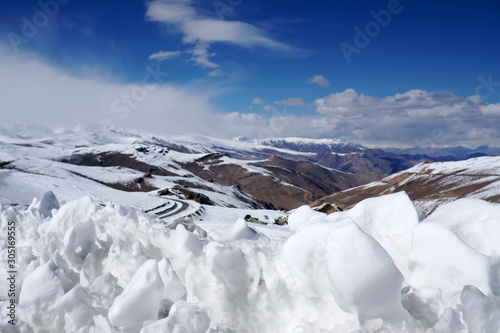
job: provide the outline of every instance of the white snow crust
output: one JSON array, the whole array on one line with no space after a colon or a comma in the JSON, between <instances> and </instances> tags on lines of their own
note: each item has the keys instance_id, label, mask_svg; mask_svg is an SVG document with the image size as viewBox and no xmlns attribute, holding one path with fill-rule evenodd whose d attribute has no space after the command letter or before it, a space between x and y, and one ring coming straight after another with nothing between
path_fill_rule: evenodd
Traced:
<instances>
[{"instance_id":1,"label":"white snow crust","mask_svg":"<svg viewBox=\"0 0 500 333\"><path fill-rule=\"evenodd\" d=\"M437 332L480 332L495 333L500 331L500 206L476 199L462 199L442 206L422 221L405 192L363 201L350 210L326 215L301 207L290 215L290 232L270 233L272 237L266 237L265 229L235 218L231 227L224 223L216 228L216 214L223 214L222 208L205 213L210 219L208 233L189 225L192 220L169 225L135 208L108 203L104 206L88 197L61 204L51 192L27 207L0 208L1 230L5 235L9 220L16 223L17 317L15 327L5 320L0 323L0 332L187 332L191 333L240 332ZM7 260L7 243L2 241L0 252L4 268ZM6 319L8 299L0 298L1 316ZM8 289L7 273L0 273L0 290Z\"/></svg>"}]
</instances>

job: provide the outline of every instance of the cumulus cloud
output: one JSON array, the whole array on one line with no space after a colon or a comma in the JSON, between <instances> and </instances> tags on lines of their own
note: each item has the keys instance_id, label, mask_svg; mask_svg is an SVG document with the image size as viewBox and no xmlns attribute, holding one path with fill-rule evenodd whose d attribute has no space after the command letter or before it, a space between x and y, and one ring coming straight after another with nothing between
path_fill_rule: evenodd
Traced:
<instances>
[{"instance_id":1,"label":"cumulus cloud","mask_svg":"<svg viewBox=\"0 0 500 333\"><path fill-rule=\"evenodd\" d=\"M212 70L210 73L209 71L209 76L214 77L220 76L222 73L223 72L219 69L216 69Z\"/></svg>"},{"instance_id":2,"label":"cumulus cloud","mask_svg":"<svg viewBox=\"0 0 500 333\"><path fill-rule=\"evenodd\" d=\"M327 128L341 136L346 136L353 140L367 142L385 142L389 144L411 144L420 146L431 145L451 145L468 143L472 145L487 142L498 141L500 133L500 104L487 104L476 95L464 97L449 93L437 93L420 90L411 90L405 93L383 98L358 94L354 89L348 89L342 92L335 93L315 101L316 112L324 116L320 119L315 119L315 125L319 128Z\"/></svg>"},{"instance_id":3,"label":"cumulus cloud","mask_svg":"<svg viewBox=\"0 0 500 333\"><path fill-rule=\"evenodd\" d=\"M303 105L304 103L304 102L303 98L287 98L287 99L279 101L275 101L273 102L277 105L294 106Z\"/></svg>"},{"instance_id":4,"label":"cumulus cloud","mask_svg":"<svg viewBox=\"0 0 500 333\"><path fill-rule=\"evenodd\" d=\"M377 97L360 94L351 89L329 95L315 101L317 113L297 115L287 113L286 108L281 110L257 97L252 105L259 105L268 112L263 114L238 112L226 113L214 106L214 100L219 100L221 91L188 85L178 86L168 83L168 73L162 73L161 63L155 63L144 69L144 80L135 84L123 83L96 76L83 78L70 75L39 60L3 52L0 44L0 87L2 94L0 101L0 115L3 122L30 122L44 125L73 127L78 124L85 125L99 124L104 121L118 128L165 133L197 133L211 136L228 138L243 136L255 138L297 136L316 138L336 137L357 143L376 145L446 145L467 144L473 146L488 143L500 146L500 104L488 104L475 95L466 97L456 95L414 90L386 97Z\"/></svg>"},{"instance_id":5,"label":"cumulus cloud","mask_svg":"<svg viewBox=\"0 0 500 333\"><path fill-rule=\"evenodd\" d=\"M252 104L261 105L265 104L266 102L262 99L259 97L257 97L252 100Z\"/></svg>"},{"instance_id":6,"label":"cumulus cloud","mask_svg":"<svg viewBox=\"0 0 500 333\"><path fill-rule=\"evenodd\" d=\"M153 54L149 56L149 60L166 60L168 59L177 57L181 55L183 53L180 51L160 51L158 52Z\"/></svg>"},{"instance_id":7,"label":"cumulus cloud","mask_svg":"<svg viewBox=\"0 0 500 333\"><path fill-rule=\"evenodd\" d=\"M264 105L262 109L262 110L267 111L273 111L277 109L272 105L268 104L269 105Z\"/></svg>"},{"instance_id":8,"label":"cumulus cloud","mask_svg":"<svg viewBox=\"0 0 500 333\"><path fill-rule=\"evenodd\" d=\"M322 75L315 75L310 78L307 79L306 83L309 84L317 84L321 86L326 87L330 86L332 84Z\"/></svg>"},{"instance_id":9,"label":"cumulus cloud","mask_svg":"<svg viewBox=\"0 0 500 333\"><path fill-rule=\"evenodd\" d=\"M188 50L192 55L192 60L198 65L205 68L217 68L218 64L210 60L215 54L208 51L213 43L224 43L231 44L247 48L252 48L259 47L287 53L297 51L286 44L275 40L271 37L263 30L253 25L239 21L228 21L210 18L202 15L195 10L192 0L153 0L146 3L147 9L146 16L148 20L163 23L175 28L182 36L183 42L193 46Z\"/></svg>"}]
</instances>

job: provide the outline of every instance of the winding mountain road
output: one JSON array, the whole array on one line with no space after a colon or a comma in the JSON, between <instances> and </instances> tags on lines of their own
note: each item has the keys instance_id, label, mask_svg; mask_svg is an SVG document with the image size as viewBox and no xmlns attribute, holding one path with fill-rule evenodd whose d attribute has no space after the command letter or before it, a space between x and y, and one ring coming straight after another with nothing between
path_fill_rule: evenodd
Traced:
<instances>
[{"instance_id":1,"label":"winding mountain road","mask_svg":"<svg viewBox=\"0 0 500 333\"><path fill-rule=\"evenodd\" d=\"M174 206L167 209L158 213L155 214L158 215L160 219L163 219L171 216L176 215L188 209L189 208L189 204L188 203L181 200L168 198L170 199L167 199L175 202ZM181 207L178 209L176 209L180 203Z\"/></svg>"}]
</instances>

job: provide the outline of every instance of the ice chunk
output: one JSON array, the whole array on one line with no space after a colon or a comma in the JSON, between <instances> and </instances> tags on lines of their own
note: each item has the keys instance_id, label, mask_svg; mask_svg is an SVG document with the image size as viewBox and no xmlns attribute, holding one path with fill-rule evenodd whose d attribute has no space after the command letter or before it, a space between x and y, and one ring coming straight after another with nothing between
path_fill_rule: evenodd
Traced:
<instances>
[{"instance_id":1,"label":"ice chunk","mask_svg":"<svg viewBox=\"0 0 500 333\"><path fill-rule=\"evenodd\" d=\"M500 296L500 256L494 256L490 257L489 278L489 285L491 290L494 295L499 296Z\"/></svg>"},{"instance_id":2,"label":"ice chunk","mask_svg":"<svg viewBox=\"0 0 500 333\"><path fill-rule=\"evenodd\" d=\"M182 225L178 225L175 230L174 237L170 249L174 255L171 259L171 263L175 271L180 279L184 282L184 278L186 269L190 262L195 258L201 255L203 250L204 245L200 238L191 232L187 231Z\"/></svg>"},{"instance_id":3,"label":"ice chunk","mask_svg":"<svg viewBox=\"0 0 500 333\"><path fill-rule=\"evenodd\" d=\"M63 240L66 232L69 229L75 224L80 221L88 221L97 209L90 197L83 197L83 198L67 203L59 209L53 218L52 218L48 227L48 240L55 245L62 247Z\"/></svg>"},{"instance_id":4,"label":"ice chunk","mask_svg":"<svg viewBox=\"0 0 500 333\"><path fill-rule=\"evenodd\" d=\"M221 241L229 241L242 239L255 240L259 239L263 237L266 238L266 237L254 229L249 227L247 223L244 219L239 218L235 224L229 227L223 228L217 228L212 230L209 234L213 239Z\"/></svg>"},{"instance_id":5,"label":"ice chunk","mask_svg":"<svg viewBox=\"0 0 500 333\"><path fill-rule=\"evenodd\" d=\"M284 243L283 250L283 255L294 281L298 289L303 295L309 298L321 298L327 300L332 300L332 296L328 289L328 280L324 263L325 259L326 238L333 223L326 221L320 220L312 223L305 224Z\"/></svg>"},{"instance_id":6,"label":"ice chunk","mask_svg":"<svg viewBox=\"0 0 500 333\"><path fill-rule=\"evenodd\" d=\"M43 195L41 199L31 206L34 208L38 210L41 215L41 216L46 217L52 216L52 210L55 209L59 209L60 207L59 203L56 197L52 191L48 191L43 194Z\"/></svg>"},{"instance_id":7,"label":"ice chunk","mask_svg":"<svg viewBox=\"0 0 500 333\"><path fill-rule=\"evenodd\" d=\"M222 245L211 244L207 249L207 257L205 262L195 262L188 267L186 274L187 301L193 303L201 302L209 306L212 311L212 321L227 328L231 326L250 329L251 325L246 318L245 309L252 304L248 303L255 297L261 274L259 268L253 259L246 255L238 248Z\"/></svg>"},{"instance_id":8,"label":"ice chunk","mask_svg":"<svg viewBox=\"0 0 500 333\"><path fill-rule=\"evenodd\" d=\"M62 297L59 301L58 305L66 312L65 319L65 323L64 327L66 332L80 332L93 325L94 310L92 306L92 299L84 288L80 286L76 286Z\"/></svg>"},{"instance_id":9,"label":"ice chunk","mask_svg":"<svg viewBox=\"0 0 500 333\"><path fill-rule=\"evenodd\" d=\"M117 279L110 273L105 273L97 277L89 287L90 295L93 299L95 305L99 307L108 308L113 304L115 297L123 291L117 284Z\"/></svg>"},{"instance_id":10,"label":"ice chunk","mask_svg":"<svg viewBox=\"0 0 500 333\"><path fill-rule=\"evenodd\" d=\"M326 216L326 214L321 212L316 211L307 205L303 205L295 210L288 218L288 226L291 232L294 232L298 230L300 225L304 224L319 218Z\"/></svg>"},{"instance_id":11,"label":"ice chunk","mask_svg":"<svg viewBox=\"0 0 500 333\"><path fill-rule=\"evenodd\" d=\"M435 299L441 289L443 299L448 299L454 293L461 291L465 285L473 285L481 290L485 294L489 294L496 289L497 277L494 258L500 249L500 205L472 199L461 199L452 203L441 206L428 218L413 228L412 232L413 240L409 260L413 272L407 283L413 286L422 298L429 299Z\"/></svg>"},{"instance_id":12,"label":"ice chunk","mask_svg":"<svg viewBox=\"0 0 500 333\"><path fill-rule=\"evenodd\" d=\"M426 217L426 213L422 208L415 206L415 210L416 209L419 221L419 222L423 221Z\"/></svg>"},{"instance_id":13,"label":"ice chunk","mask_svg":"<svg viewBox=\"0 0 500 333\"><path fill-rule=\"evenodd\" d=\"M20 319L26 322L33 328L43 329L53 332L62 331L64 320L64 311L56 306L57 300L63 296L64 292L58 274L59 267L51 261L33 270L24 280L19 297L19 313Z\"/></svg>"},{"instance_id":14,"label":"ice chunk","mask_svg":"<svg viewBox=\"0 0 500 333\"><path fill-rule=\"evenodd\" d=\"M163 282L164 286L163 298L165 298L175 302L182 298L185 295L186 291L181 281L173 269L169 259L164 257L158 264L159 273Z\"/></svg>"},{"instance_id":15,"label":"ice chunk","mask_svg":"<svg viewBox=\"0 0 500 333\"><path fill-rule=\"evenodd\" d=\"M328 216L329 221L338 220L348 217L352 218L361 229L375 239L389 254L397 267L405 277L409 277L408 258L412 241L411 234L411 229L420 221L416 210L411 201L404 191L380 197L367 199L360 202L350 210L344 212L332 214Z\"/></svg>"},{"instance_id":16,"label":"ice chunk","mask_svg":"<svg viewBox=\"0 0 500 333\"><path fill-rule=\"evenodd\" d=\"M416 289L417 293L424 299L434 299L441 290L445 299L449 298L452 294L461 290L464 285L472 284L477 286L485 292L489 292L488 277L488 258L472 249L459 240L452 231L437 224L426 220L413 229L413 246L409 257L410 267L414 270L407 282Z\"/></svg>"},{"instance_id":17,"label":"ice chunk","mask_svg":"<svg viewBox=\"0 0 500 333\"><path fill-rule=\"evenodd\" d=\"M433 327L433 333L450 333L467 332L460 318L460 314L453 310L452 308L448 307L444 311L440 318L438 323Z\"/></svg>"},{"instance_id":18,"label":"ice chunk","mask_svg":"<svg viewBox=\"0 0 500 333\"><path fill-rule=\"evenodd\" d=\"M232 302L234 307L243 307L255 291L260 277L260 271L253 260L244 254L240 249L236 248L214 246L207 255L207 263L212 273L218 280L220 284L224 286L224 290L228 298Z\"/></svg>"},{"instance_id":19,"label":"ice chunk","mask_svg":"<svg viewBox=\"0 0 500 333\"><path fill-rule=\"evenodd\" d=\"M110 321L114 326L126 328L138 328L137 332L142 326L158 319L158 312L163 292L163 283L159 274L157 262L151 259L145 262L136 272L121 294L115 298L114 302L110 309L108 314Z\"/></svg>"},{"instance_id":20,"label":"ice chunk","mask_svg":"<svg viewBox=\"0 0 500 333\"><path fill-rule=\"evenodd\" d=\"M493 254L500 255L500 204L495 204L477 199L461 199L451 203L441 206L425 221L427 222L434 223L446 228L451 231L465 244L480 253L489 256Z\"/></svg>"},{"instance_id":21,"label":"ice chunk","mask_svg":"<svg viewBox=\"0 0 500 333\"><path fill-rule=\"evenodd\" d=\"M389 322L401 322L410 317L400 302L401 288L404 279L391 258L381 245L372 237L360 229L352 219L347 218L332 224L327 237L327 245L325 259L326 269L329 280L329 286L336 302L344 311L352 313L362 321L368 319L379 318Z\"/></svg>"},{"instance_id":22,"label":"ice chunk","mask_svg":"<svg viewBox=\"0 0 500 333\"><path fill-rule=\"evenodd\" d=\"M75 268L80 269L88 255L91 254L94 248L94 244L96 239L96 233L93 221L91 220L84 221L78 221L69 229L67 231L64 238L64 251L69 261Z\"/></svg>"},{"instance_id":23,"label":"ice chunk","mask_svg":"<svg viewBox=\"0 0 500 333\"><path fill-rule=\"evenodd\" d=\"M169 317L158 321L143 328L140 333L155 333L159 332L186 333L205 333L208 331L210 324L210 318L206 306L195 304L191 304L183 301L179 301L173 305Z\"/></svg>"},{"instance_id":24,"label":"ice chunk","mask_svg":"<svg viewBox=\"0 0 500 333\"><path fill-rule=\"evenodd\" d=\"M495 333L500 332L500 297L495 296L489 297L485 296L481 291L473 286L465 286L460 297L464 313L464 319L470 332L476 332Z\"/></svg>"}]
</instances>

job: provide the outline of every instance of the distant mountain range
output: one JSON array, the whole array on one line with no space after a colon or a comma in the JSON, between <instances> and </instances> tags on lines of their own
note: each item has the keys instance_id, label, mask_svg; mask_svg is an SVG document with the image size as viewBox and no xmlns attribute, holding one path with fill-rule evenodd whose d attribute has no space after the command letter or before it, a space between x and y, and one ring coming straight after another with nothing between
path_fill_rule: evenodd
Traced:
<instances>
[{"instance_id":1,"label":"distant mountain range","mask_svg":"<svg viewBox=\"0 0 500 333\"><path fill-rule=\"evenodd\" d=\"M454 146L442 148L433 148L429 147L419 148L420 147L404 148L406 149L390 147L384 148L385 151L393 153L400 155L423 155L427 156L431 158L438 159L452 158L458 156L486 155L493 156L500 156L500 147L496 147L491 145L483 145L476 148L474 148L463 146Z\"/></svg>"},{"instance_id":2,"label":"distant mountain range","mask_svg":"<svg viewBox=\"0 0 500 333\"><path fill-rule=\"evenodd\" d=\"M232 140L219 139L198 135L149 135L104 129L96 127L85 130L56 132L46 129L26 126L8 127L0 127L0 185L3 189L0 195L0 204L29 204L33 196L41 196L46 190L52 190L62 201L89 195L102 202L118 198L125 204L134 203L126 193L156 194L159 190L205 204L242 208L292 209L338 192L379 180L387 176L410 168L423 161L455 160L466 159L480 152L468 152L462 155L434 156L407 154L412 151L390 152L379 149L371 149L336 139L314 139L294 138L251 140L240 138ZM137 206L143 206L142 202L148 202L147 197L137 197ZM458 149L452 151L458 154L465 151Z\"/></svg>"},{"instance_id":3,"label":"distant mountain range","mask_svg":"<svg viewBox=\"0 0 500 333\"><path fill-rule=\"evenodd\" d=\"M313 161L315 153L305 153L248 142L218 139L196 135L174 135L152 136L93 128L85 131L65 131L58 133L32 128L0 130L0 184L3 190L0 194L0 204L29 204L34 196L40 197L45 191L51 190L64 201L88 195L105 204L106 200L129 203L127 193L154 193L161 191L206 204L242 208L292 209L332 193L380 179L383 175L378 173L354 174L331 169Z\"/></svg>"},{"instance_id":4,"label":"distant mountain range","mask_svg":"<svg viewBox=\"0 0 500 333\"><path fill-rule=\"evenodd\" d=\"M432 212L440 205L461 198L474 198L486 200L490 202L500 202L500 157L479 157L464 161L442 162L423 162L409 169L391 175L379 181L334 193L312 203L313 207L320 207L327 203L341 208L346 209L367 198L403 191L407 193L417 207L421 208L428 214Z\"/></svg>"},{"instance_id":5,"label":"distant mountain range","mask_svg":"<svg viewBox=\"0 0 500 333\"><path fill-rule=\"evenodd\" d=\"M458 161L487 155L494 156L500 155L500 147L482 146L475 149L461 146L442 148L409 148L405 149L397 148L371 149L337 139L308 139L291 137L293 138L271 138L260 140L248 140L257 144L286 149L304 153L314 153L308 156L309 160L324 166L352 173L363 173L376 172L388 175L408 168L423 161Z\"/></svg>"}]
</instances>

